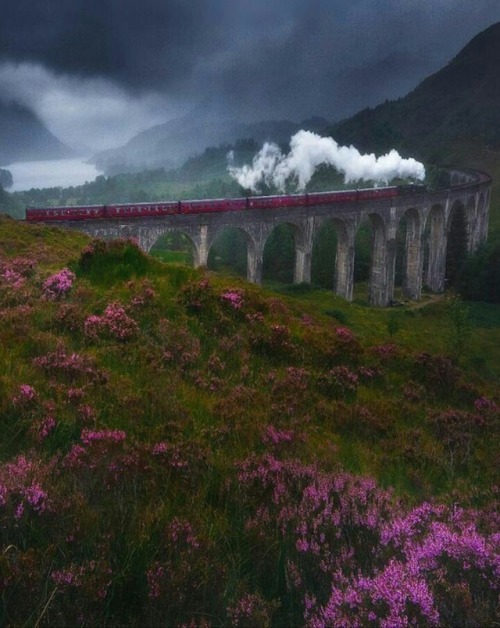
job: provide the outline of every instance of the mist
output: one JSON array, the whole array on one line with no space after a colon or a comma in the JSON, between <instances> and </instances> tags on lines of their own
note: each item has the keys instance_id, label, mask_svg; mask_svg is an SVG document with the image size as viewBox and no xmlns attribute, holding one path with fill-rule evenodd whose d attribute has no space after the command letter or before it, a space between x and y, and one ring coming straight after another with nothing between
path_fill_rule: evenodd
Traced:
<instances>
[{"instance_id":1,"label":"mist","mask_svg":"<svg viewBox=\"0 0 500 628\"><path fill-rule=\"evenodd\" d=\"M29 63L5 63L0 63L0 100L6 101L13 100L33 111L52 133L68 146L82 154L86 154L123 144L138 132L178 115L181 106L172 99L154 92L129 93L125 88L112 80L94 77L78 77L55 73L39 64Z\"/></svg>"},{"instance_id":2,"label":"mist","mask_svg":"<svg viewBox=\"0 0 500 628\"><path fill-rule=\"evenodd\" d=\"M284 155L276 143L265 143L260 151L254 157L251 165L236 166L232 164L232 154L228 155L229 163L227 172L244 188L259 193L263 184L273 187L284 193L288 185L292 185L299 191L304 190L317 168L323 164L333 166L338 172L343 174L345 183L360 181L367 181L386 184L393 179L423 180L425 176L425 166L413 158L402 158L394 148L387 154L377 157L373 154L362 154L353 146L339 146L333 138L320 136L312 132L301 130L290 139L290 152Z\"/></svg>"}]
</instances>

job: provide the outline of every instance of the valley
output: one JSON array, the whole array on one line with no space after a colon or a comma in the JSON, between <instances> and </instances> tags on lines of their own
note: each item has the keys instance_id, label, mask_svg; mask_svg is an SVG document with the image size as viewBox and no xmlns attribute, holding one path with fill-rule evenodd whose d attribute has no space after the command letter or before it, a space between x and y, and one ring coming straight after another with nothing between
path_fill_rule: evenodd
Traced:
<instances>
[{"instance_id":1,"label":"valley","mask_svg":"<svg viewBox=\"0 0 500 628\"><path fill-rule=\"evenodd\" d=\"M422 68L432 55L415 5L411 13L364 14L353 4L343 6L361 26L342 37L335 20L306 29L318 9L311 5L294 23L291 3L264 13L255 2L248 20L231 21L240 9L217 13L217 24L195 7L154 3L155 12L125 1L120 18L97 7L65 6L62 19L52 4L36 12L42 31L24 17L16 32L15 6L0 27L0 56L28 41L29 54L0 67L0 78L21 101L32 93L22 77L35 77L31 110L14 99L0 102L0 587L1 626L125 626L356 628L362 626L497 626L499 613L500 271L500 24L486 25L446 64L406 94L343 119L270 117L243 122L220 105L238 83L246 111L268 103L306 102L310 111L338 91L383 90L384 66L398 77L408 71L402 60ZM25 220L25 207L99 206L208 199L294 194L302 172L310 172L297 213L312 211L305 194L373 187L374 180L347 180L332 164L332 149L362 163L391 152L393 164L423 162L388 181L393 193L386 198L389 230L368 204L358 225L347 203L342 208L357 227L351 233L352 301L333 293L340 223L326 219L309 244L310 277L294 285L297 229L264 213L260 232L259 285L248 281L248 234L230 224L210 241L207 217L203 266L193 267L200 253L183 231L159 234L148 255L131 239L102 240L80 232ZM127 110L137 129L137 108L156 119L163 103L170 120L130 135L129 143L97 153L84 180L36 180L19 191L20 174L3 170L18 160L33 177L41 159L73 160L74 153L42 124L37 108L50 118L96 113L96 122L75 138L120 126ZM419 202L452 183L446 164L486 171L492 178L488 233L479 219L477 250L467 252L467 243L487 195L473 194L461 201ZM419 246L441 225L442 285L428 288L430 247L422 246L415 273L424 288L410 301L406 283L409 235L421 227ZM360 31L372 58L345 67L329 46L358 43ZM184 111L191 70L208 93L213 79L217 97ZM373 275L386 279L394 269L394 294L373 308ZM302 129L321 134L301 136L316 149L293 154L293 135ZM53 69L24 62L40 44ZM434 7L423 23L444 42ZM418 31L417 54L404 53L402 39ZM425 167L420 197L408 182ZM256 46L251 39L255 21L266 33ZM398 214L403 201L394 190L405 191L413 201ZM376 50L394 42L397 47L380 59ZM252 190L260 154L263 175ZM480 11L480 2L467 12L468 22ZM123 28L134 14L132 37ZM460 24L460 10L455 6L452 23ZM315 159L327 145L329 158Z\"/></svg>"}]
</instances>

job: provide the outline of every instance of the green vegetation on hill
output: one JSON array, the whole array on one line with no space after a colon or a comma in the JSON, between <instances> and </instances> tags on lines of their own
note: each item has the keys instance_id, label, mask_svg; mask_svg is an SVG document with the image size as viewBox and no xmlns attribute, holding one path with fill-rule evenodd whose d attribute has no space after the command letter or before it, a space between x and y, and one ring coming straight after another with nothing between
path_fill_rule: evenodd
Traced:
<instances>
[{"instance_id":1,"label":"green vegetation on hill","mask_svg":"<svg viewBox=\"0 0 500 628\"><path fill-rule=\"evenodd\" d=\"M365 109L354 116L335 125L331 130L333 137L340 143L352 143L362 150L383 153L392 148L396 148L421 159L436 163L443 163L449 150L449 145L459 138L472 139L477 138L486 146L498 148L500 141L500 112L498 106L500 99L500 79L498 71L500 60L500 23L496 23L476 36L450 63L433 75L427 78L408 95L396 101L388 101L374 108Z\"/></svg>"},{"instance_id":2,"label":"green vegetation on hill","mask_svg":"<svg viewBox=\"0 0 500 628\"><path fill-rule=\"evenodd\" d=\"M0 217L0 534L1 623L5 625L160 625L233 626L333 625L342 622L431 625L493 625L498 615L498 523L496 491L500 394L498 306L468 312L445 300L423 308L395 313L347 304L330 293L296 288L293 298L281 297L239 280L145 257L131 242L91 242L83 235L27 225ZM449 356L459 339L465 342L459 355ZM459 327L459 313L471 325Z\"/></svg>"}]
</instances>

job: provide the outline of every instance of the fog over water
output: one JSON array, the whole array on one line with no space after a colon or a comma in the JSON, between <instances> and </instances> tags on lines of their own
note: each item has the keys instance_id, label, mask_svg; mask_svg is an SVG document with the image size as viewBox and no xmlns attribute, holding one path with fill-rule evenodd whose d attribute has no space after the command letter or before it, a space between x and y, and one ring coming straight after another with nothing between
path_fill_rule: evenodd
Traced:
<instances>
[{"instance_id":1,"label":"fog over water","mask_svg":"<svg viewBox=\"0 0 500 628\"><path fill-rule=\"evenodd\" d=\"M99 175L103 173L92 164L85 163L85 158L72 158L72 159L37 161L13 163L3 167L12 173L13 186L7 191L11 192L28 190L32 188L44 188L77 186L92 181Z\"/></svg>"}]
</instances>

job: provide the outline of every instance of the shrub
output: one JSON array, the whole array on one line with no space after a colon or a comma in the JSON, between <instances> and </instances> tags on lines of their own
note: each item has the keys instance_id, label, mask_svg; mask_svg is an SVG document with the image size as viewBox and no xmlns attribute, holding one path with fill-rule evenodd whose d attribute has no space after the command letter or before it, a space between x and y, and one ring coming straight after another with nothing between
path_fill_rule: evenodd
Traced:
<instances>
[{"instance_id":1,"label":"shrub","mask_svg":"<svg viewBox=\"0 0 500 628\"><path fill-rule=\"evenodd\" d=\"M43 285L43 292L45 297L49 300L58 300L64 298L68 294L72 287L75 279L75 274L67 268L63 268L62 270L52 275L46 279Z\"/></svg>"},{"instance_id":2,"label":"shrub","mask_svg":"<svg viewBox=\"0 0 500 628\"><path fill-rule=\"evenodd\" d=\"M347 316L342 310L336 309L332 309L330 310L326 310L325 313L326 315L331 317L335 319L340 323L343 325L346 325L348 320Z\"/></svg>"},{"instance_id":3,"label":"shrub","mask_svg":"<svg viewBox=\"0 0 500 628\"><path fill-rule=\"evenodd\" d=\"M77 273L89 278L94 284L111 285L119 281L125 281L135 277L143 276L151 265L151 261L138 247L136 243L130 240L115 240L109 241L93 240L82 252L78 261Z\"/></svg>"},{"instance_id":4,"label":"shrub","mask_svg":"<svg viewBox=\"0 0 500 628\"><path fill-rule=\"evenodd\" d=\"M478 251L467 258L459 274L456 286L458 291L464 299L476 301L484 301L492 303L500 303L500 243L496 242L482 246Z\"/></svg>"},{"instance_id":5,"label":"shrub","mask_svg":"<svg viewBox=\"0 0 500 628\"><path fill-rule=\"evenodd\" d=\"M90 339L96 341L100 336L105 335L119 341L128 341L135 337L138 333L139 329L136 321L127 314L124 307L119 302L113 302L108 304L102 316L91 315L85 320L84 327L84 333Z\"/></svg>"},{"instance_id":6,"label":"shrub","mask_svg":"<svg viewBox=\"0 0 500 628\"><path fill-rule=\"evenodd\" d=\"M489 625L496 618L500 586L498 578L500 541L494 516L488 522L475 511L426 503L409 509L370 479L357 477L344 473L321 473L314 465L304 466L298 461L279 461L271 455L252 457L240 464L238 478L240 499L248 513L246 527L253 543L252 561L263 577L266 569L282 570L283 596L298 605L308 625L316 627L380 625L385 627L431 625ZM278 551L280 560L270 551L273 546ZM259 552L266 547L267 555ZM283 623L295 623L288 618Z\"/></svg>"},{"instance_id":7,"label":"shrub","mask_svg":"<svg viewBox=\"0 0 500 628\"><path fill-rule=\"evenodd\" d=\"M328 396L335 399L346 398L352 398L356 395L359 380L358 375L345 366L339 366L331 369L327 372L318 376L318 386L321 391Z\"/></svg>"}]
</instances>

